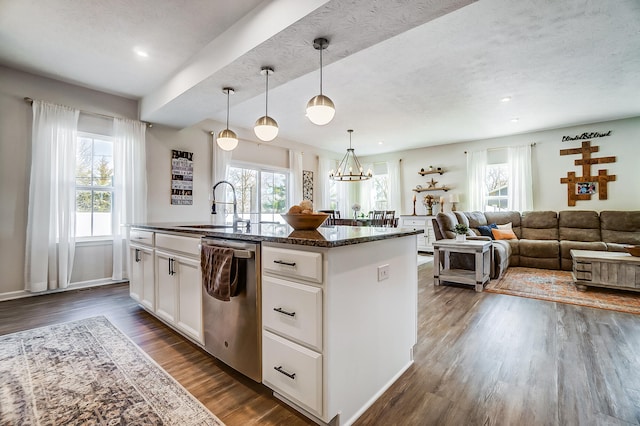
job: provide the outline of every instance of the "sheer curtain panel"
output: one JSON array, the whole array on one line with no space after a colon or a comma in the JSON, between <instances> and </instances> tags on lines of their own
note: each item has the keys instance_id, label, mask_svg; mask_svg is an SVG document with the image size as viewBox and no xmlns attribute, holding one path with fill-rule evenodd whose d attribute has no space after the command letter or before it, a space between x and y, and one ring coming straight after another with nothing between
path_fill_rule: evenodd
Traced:
<instances>
[{"instance_id":1,"label":"sheer curtain panel","mask_svg":"<svg viewBox=\"0 0 640 426\"><path fill-rule=\"evenodd\" d=\"M485 211L486 207L485 191L487 163L487 150L481 150L483 151L469 152L467 154L468 193L469 199L468 211Z\"/></svg>"},{"instance_id":2,"label":"sheer curtain panel","mask_svg":"<svg viewBox=\"0 0 640 426\"><path fill-rule=\"evenodd\" d=\"M531 145L527 144L522 146L513 146L508 148L508 159L510 183L509 197L509 209L522 212L533 209L531 153Z\"/></svg>"},{"instance_id":3,"label":"sheer curtain panel","mask_svg":"<svg viewBox=\"0 0 640 426\"><path fill-rule=\"evenodd\" d=\"M401 160L395 160L387 162L388 188L388 206L387 210L394 210L397 216L401 215L402 207L401 197L402 191L400 168Z\"/></svg>"},{"instance_id":4,"label":"sheer curtain panel","mask_svg":"<svg viewBox=\"0 0 640 426\"><path fill-rule=\"evenodd\" d=\"M316 210L323 209L329 209L331 200L330 191L330 182L329 178L330 170L335 167L330 166L335 162L327 157L319 156L318 161L318 171L317 176L314 182L318 190L318 193L315 198L314 203L314 207Z\"/></svg>"},{"instance_id":5,"label":"sheer curtain panel","mask_svg":"<svg viewBox=\"0 0 640 426\"><path fill-rule=\"evenodd\" d=\"M113 266L112 279L120 281L123 277L124 248L123 244L127 238L125 224L144 223L147 219L147 184L145 139L146 125L137 121L115 117L114 122L114 200L112 208L113 250Z\"/></svg>"},{"instance_id":6,"label":"sheer curtain panel","mask_svg":"<svg viewBox=\"0 0 640 426\"><path fill-rule=\"evenodd\" d=\"M75 251L75 187L77 127L79 110L35 100L32 105L33 116L31 165L25 260L25 291L36 292L67 287L70 281Z\"/></svg>"},{"instance_id":7,"label":"sheer curtain panel","mask_svg":"<svg viewBox=\"0 0 640 426\"><path fill-rule=\"evenodd\" d=\"M303 200L302 180L303 168L303 156L301 151L289 150L289 164L290 172L289 195L289 205L287 208L293 205L298 204Z\"/></svg>"}]
</instances>

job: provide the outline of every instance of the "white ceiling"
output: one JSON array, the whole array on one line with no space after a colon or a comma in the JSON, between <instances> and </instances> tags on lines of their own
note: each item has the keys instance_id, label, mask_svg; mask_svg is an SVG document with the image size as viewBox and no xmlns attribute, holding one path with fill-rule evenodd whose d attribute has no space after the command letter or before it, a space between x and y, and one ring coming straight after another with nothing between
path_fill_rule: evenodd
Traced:
<instances>
[{"instance_id":1,"label":"white ceiling","mask_svg":"<svg viewBox=\"0 0 640 426\"><path fill-rule=\"evenodd\" d=\"M517 1L513 0L341 0L241 0L109 0L0 0L0 64L141 101L141 119L182 128L209 118L224 123L226 115L226 97L221 90L225 85L237 89L231 98L230 127L251 129L256 119L264 114L264 78L258 72L263 65L272 65L276 71L270 79L269 114L279 122L281 138L343 153L348 143L347 129L354 128L353 143L358 155L364 155L548 129L640 115L640 0ZM324 53L324 93L334 100L337 111L335 119L325 127L314 126L304 116L306 101L319 92L319 53L311 47L314 37L329 37L330 45ZM135 47L147 50L150 57L141 59L134 52ZM499 102L508 95L510 102Z\"/></svg>"}]
</instances>

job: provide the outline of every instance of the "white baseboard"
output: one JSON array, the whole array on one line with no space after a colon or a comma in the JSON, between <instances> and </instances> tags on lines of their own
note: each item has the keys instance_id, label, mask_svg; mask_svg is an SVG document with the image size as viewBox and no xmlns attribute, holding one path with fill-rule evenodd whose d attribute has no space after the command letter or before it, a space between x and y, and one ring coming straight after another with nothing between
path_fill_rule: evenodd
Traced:
<instances>
[{"instance_id":1,"label":"white baseboard","mask_svg":"<svg viewBox=\"0 0 640 426\"><path fill-rule=\"evenodd\" d=\"M43 292L32 293L24 290L0 293L0 301L4 301L49 294L51 294L80 289L121 283L128 282L127 280L96 279L98 280L92 280L74 283L71 283L67 288L43 291Z\"/></svg>"}]
</instances>

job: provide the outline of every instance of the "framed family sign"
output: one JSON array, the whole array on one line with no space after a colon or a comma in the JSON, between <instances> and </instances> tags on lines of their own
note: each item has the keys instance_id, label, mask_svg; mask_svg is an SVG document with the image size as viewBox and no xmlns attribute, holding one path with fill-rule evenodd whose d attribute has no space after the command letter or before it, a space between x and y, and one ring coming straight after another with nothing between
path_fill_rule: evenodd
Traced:
<instances>
[{"instance_id":1,"label":"framed family sign","mask_svg":"<svg viewBox=\"0 0 640 426\"><path fill-rule=\"evenodd\" d=\"M171 205L193 205L193 153L184 151L172 150L171 169Z\"/></svg>"}]
</instances>

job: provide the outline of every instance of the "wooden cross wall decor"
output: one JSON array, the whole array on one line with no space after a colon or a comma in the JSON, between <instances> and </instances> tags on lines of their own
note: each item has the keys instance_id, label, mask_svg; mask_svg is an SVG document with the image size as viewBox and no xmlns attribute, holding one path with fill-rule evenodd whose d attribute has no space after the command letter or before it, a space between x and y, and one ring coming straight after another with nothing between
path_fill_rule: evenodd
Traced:
<instances>
[{"instance_id":1,"label":"wooden cross wall decor","mask_svg":"<svg viewBox=\"0 0 640 426\"><path fill-rule=\"evenodd\" d=\"M576 172L569 171L566 178L561 178L561 183L567 184L568 206L575 206L577 200L590 200L595 191L595 187L597 184L598 198L601 200L606 200L608 196L607 191L607 183L616 180L616 175L609 175L607 169L599 170L596 176L591 176L591 166L597 164L613 163L617 160L615 156L592 158L591 154L599 151L599 146L591 146L591 141L582 141L582 148L568 149L564 149L560 150L560 155L570 155L581 154L583 158L575 160L575 166L582 166L582 176L576 177Z\"/></svg>"}]
</instances>

